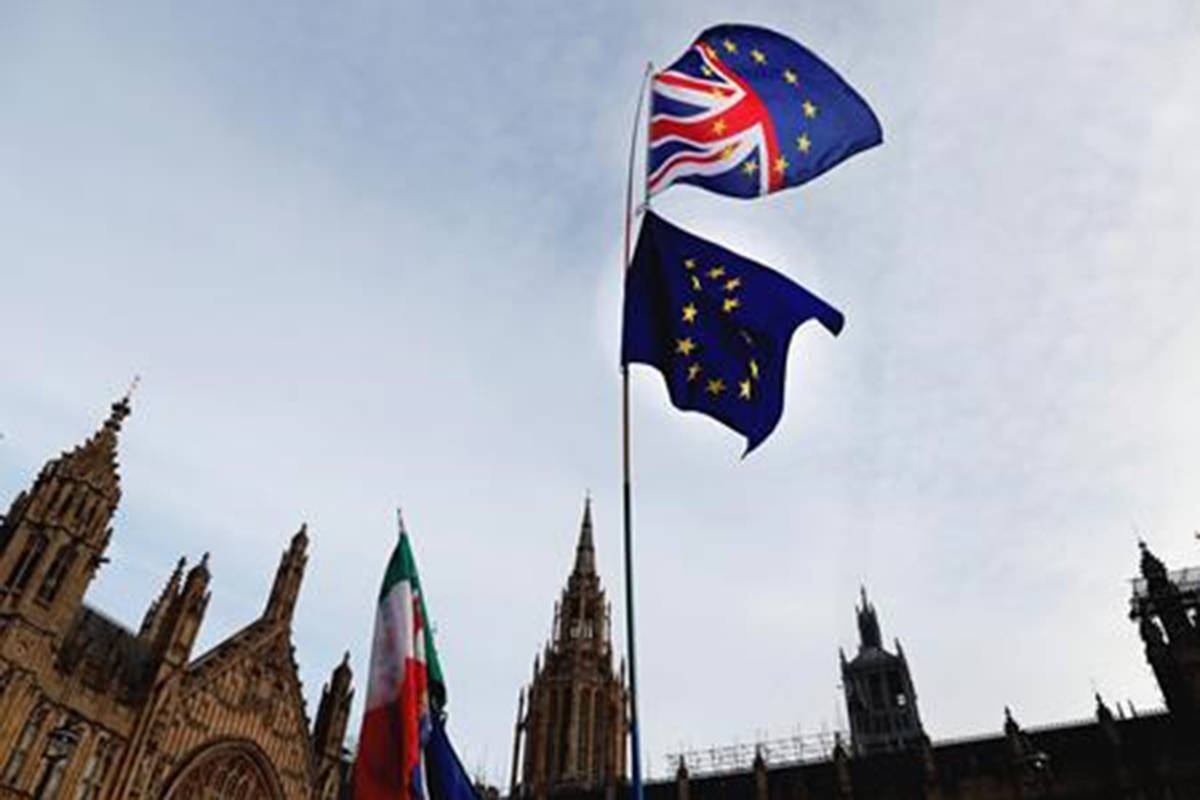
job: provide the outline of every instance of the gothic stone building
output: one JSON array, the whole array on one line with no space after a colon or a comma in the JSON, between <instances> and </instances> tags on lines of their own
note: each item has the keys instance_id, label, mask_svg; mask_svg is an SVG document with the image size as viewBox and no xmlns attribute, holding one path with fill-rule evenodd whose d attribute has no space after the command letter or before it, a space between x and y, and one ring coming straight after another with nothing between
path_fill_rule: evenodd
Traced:
<instances>
[{"instance_id":1,"label":"gothic stone building","mask_svg":"<svg viewBox=\"0 0 1200 800\"><path fill-rule=\"evenodd\" d=\"M597 574L590 501L585 506L572 572L554 611L552 638L541 657L535 657L532 683L520 693L513 750L510 794L537 797L566 790L612 790L625 774L627 695L622 664L619 677L614 671L611 638L611 610Z\"/></svg>"},{"instance_id":2,"label":"gothic stone building","mask_svg":"<svg viewBox=\"0 0 1200 800\"><path fill-rule=\"evenodd\" d=\"M854 752L863 755L903 748L919 743L924 737L916 702L916 693L903 650L897 638L894 654L884 650L877 612L862 588L861 605L856 611L860 640L858 652L850 662L839 648L843 688L851 727L851 739Z\"/></svg>"},{"instance_id":3,"label":"gothic stone building","mask_svg":"<svg viewBox=\"0 0 1200 800\"><path fill-rule=\"evenodd\" d=\"M343 786L342 743L352 696L350 671L345 659L324 689L315 724L310 732L291 642L291 620L306 564L307 533L302 527L283 554L262 615L208 652L194 659L192 649L210 597L208 555L189 570L181 559L135 633L82 602L88 585L103 563L112 532L109 524L120 497L116 457L119 431L130 410L127 397L117 403L99 431L81 445L46 464L30 488L18 496L0 522L0 799L75 800L190 800L221 798L255 800L334 800Z\"/></svg>"},{"instance_id":4,"label":"gothic stone building","mask_svg":"<svg viewBox=\"0 0 1200 800\"><path fill-rule=\"evenodd\" d=\"M1022 800L1028 798L1171 800L1200 797L1200 568L1171 572L1141 544L1141 578L1135 580L1130 616L1138 623L1148 661L1166 701L1166 711L1142 712L1118 707L1116 713L1096 694L1093 718L1025 730L1006 707L997 733L933 743L922 728L912 674L898 640L893 654L883 647L877 611L864 592L857 613L859 648L853 660L840 655L843 687L850 724L849 740L836 736L830 748L799 757L776 759L765 746L740 768L706 769L681 757L674 779L647 782L645 800ZM526 730L526 750L521 782L517 784L515 752L513 796L553 796L555 800L610 800L619 794L602 782L572 780L562 773L540 771L553 743L571 741L566 726L572 715L535 714L519 717L518 734ZM556 653L554 670L535 667L534 691L550 686L576 686L572 672L562 677L561 655L573 647L556 614L555 641L546 654ZM590 531L581 539L575 574L592 571ZM569 582L562 608L567 608L574 584ZM528 730L540 725L536 739Z\"/></svg>"}]
</instances>

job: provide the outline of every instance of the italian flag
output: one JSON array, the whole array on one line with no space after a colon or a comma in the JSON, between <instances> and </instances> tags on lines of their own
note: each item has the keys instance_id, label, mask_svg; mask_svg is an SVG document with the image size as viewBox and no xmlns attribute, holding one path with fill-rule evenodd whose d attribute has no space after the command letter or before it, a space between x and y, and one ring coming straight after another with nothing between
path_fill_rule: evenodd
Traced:
<instances>
[{"instance_id":1,"label":"italian flag","mask_svg":"<svg viewBox=\"0 0 1200 800\"><path fill-rule=\"evenodd\" d=\"M353 771L353 800L430 800L425 752L436 716L445 703L445 690L415 563L407 534L401 521L399 541L388 563L379 596L374 632L366 704Z\"/></svg>"}]
</instances>

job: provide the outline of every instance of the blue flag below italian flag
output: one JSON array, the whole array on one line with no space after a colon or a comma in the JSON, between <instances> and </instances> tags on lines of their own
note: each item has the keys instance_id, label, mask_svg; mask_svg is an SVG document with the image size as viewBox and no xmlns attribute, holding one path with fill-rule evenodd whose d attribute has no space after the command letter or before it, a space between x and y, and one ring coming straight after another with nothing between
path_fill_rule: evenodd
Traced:
<instances>
[{"instance_id":1,"label":"blue flag below italian flag","mask_svg":"<svg viewBox=\"0 0 1200 800\"><path fill-rule=\"evenodd\" d=\"M401 522L399 541L387 566L379 597L372 649L367 699L352 776L354 800L476 800L475 792L444 731L445 686L413 554L408 537Z\"/></svg>"}]
</instances>

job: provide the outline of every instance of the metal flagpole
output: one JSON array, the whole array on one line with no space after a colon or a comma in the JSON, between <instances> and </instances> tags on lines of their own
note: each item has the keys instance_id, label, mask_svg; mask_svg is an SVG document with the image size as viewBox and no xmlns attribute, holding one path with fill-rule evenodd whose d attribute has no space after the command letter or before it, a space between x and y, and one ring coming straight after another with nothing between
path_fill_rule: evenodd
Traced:
<instances>
[{"instance_id":1,"label":"metal flagpole","mask_svg":"<svg viewBox=\"0 0 1200 800\"><path fill-rule=\"evenodd\" d=\"M632 548L632 519L630 437L630 386L628 364L621 363L622 401L623 491L624 561L627 648L629 663L630 720L633 794L633 800L643 800L639 720L637 694L636 646L634 612L634 582ZM631 141L628 166L625 216L623 260L621 266L622 282L631 261L631 243L634 212L633 203L633 185L639 123L648 83L653 71L653 64L648 62L639 92Z\"/></svg>"}]
</instances>

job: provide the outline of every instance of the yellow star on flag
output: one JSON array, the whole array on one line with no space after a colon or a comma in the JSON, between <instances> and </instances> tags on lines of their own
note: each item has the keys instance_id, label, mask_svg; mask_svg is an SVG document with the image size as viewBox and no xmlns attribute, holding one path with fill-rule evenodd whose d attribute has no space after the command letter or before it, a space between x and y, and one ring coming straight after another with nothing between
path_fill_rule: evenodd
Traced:
<instances>
[{"instance_id":1,"label":"yellow star on flag","mask_svg":"<svg viewBox=\"0 0 1200 800\"><path fill-rule=\"evenodd\" d=\"M808 98L802 103L803 112L805 117L811 119L816 117L818 113L818 108Z\"/></svg>"},{"instance_id":2,"label":"yellow star on flag","mask_svg":"<svg viewBox=\"0 0 1200 800\"><path fill-rule=\"evenodd\" d=\"M707 77L711 77L714 74L711 68L705 64L701 68L702 73ZM710 55L714 55L714 54L710 52Z\"/></svg>"},{"instance_id":3,"label":"yellow star on flag","mask_svg":"<svg viewBox=\"0 0 1200 800\"><path fill-rule=\"evenodd\" d=\"M696 267L696 260L693 258L689 258L684 261L684 265L685 269L691 270Z\"/></svg>"},{"instance_id":4,"label":"yellow star on flag","mask_svg":"<svg viewBox=\"0 0 1200 800\"><path fill-rule=\"evenodd\" d=\"M721 277L726 273L723 267L716 267L707 271L707 275L710 279L715 280Z\"/></svg>"},{"instance_id":5,"label":"yellow star on flag","mask_svg":"<svg viewBox=\"0 0 1200 800\"><path fill-rule=\"evenodd\" d=\"M731 298L726 298L723 302L723 312L730 313L740 306L740 301L735 297Z\"/></svg>"},{"instance_id":6,"label":"yellow star on flag","mask_svg":"<svg viewBox=\"0 0 1200 800\"><path fill-rule=\"evenodd\" d=\"M748 378L747 380L739 381L739 398L748 400L751 399L751 382Z\"/></svg>"},{"instance_id":7,"label":"yellow star on flag","mask_svg":"<svg viewBox=\"0 0 1200 800\"><path fill-rule=\"evenodd\" d=\"M726 292L731 292L738 288L741 284L741 279L736 277L726 281L724 288Z\"/></svg>"},{"instance_id":8,"label":"yellow star on flag","mask_svg":"<svg viewBox=\"0 0 1200 800\"><path fill-rule=\"evenodd\" d=\"M726 51L730 53L737 53L737 47L735 43L728 39L723 40L723 45Z\"/></svg>"},{"instance_id":9,"label":"yellow star on flag","mask_svg":"<svg viewBox=\"0 0 1200 800\"><path fill-rule=\"evenodd\" d=\"M774 164L774 170L782 174L791 165L784 156L780 155L776 160Z\"/></svg>"},{"instance_id":10,"label":"yellow star on flag","mask_svg":"<svg viewBox=\"0 0 1200 800\"><path fill-rule=\"evenodd\" d=\"M756 63L762 64L767 62L765 54L758 50L754 48L751 52L752 57Z\"/></svg>"},{"instance_id":11,"label":"yellow star on flag","mask_svg":"<svg viewBox=\"0 0 1200 800\"><path fill-rule=\"evenodd\" d=\"M759 376L759 368L755 360L751 359L749 362L750 372L753 379L757 380Z\"/></svg>"},{"instance_id":12,"label":"yellow star on flag","mask_svg":"<svg viewBox=\"0 0 1200 800\"><path fill-rule=\"evenodd\" d=\"M726 124L723 119L719 119L713 124L712 129L714 133L719 135L723 133L726 128Z\"/></svg>"},{"instance_id":13,"label":"yellow star on flag","mask_svg":"<svg viewBox=\"0 0 1200 800\"><path fill-rule=\"evenodd\" d=\"M718 378L718 379L707 381L706 391L711 394L717 396L726 389L725 385L722 379Z\"/></svg>"},{"instance_id":14,"label":"yellow star on flag","mask_svg":"<svg viewBox=\"0 0 1200 800\"><path fill-rule=\"evenodd\" d=\"M733 144L729 144L731 145L726 146L722 152L722 158L726 160L732 158L737 148Z\"/></svg>"},{"instance_id":15,"label":"yellow star on flag","mask_svg":"<svg viewBox=\"0 0 1200 800\"><path fill-rule=\"evenodd\" d=\"M701 364L694 363L687 366L687 382L693 382L698 377L702 370Z\"/></svg>"},{"instance_id":16,"label":"yellow star on flag","mask_svg":"<svg viewBox=\"0 0 1200 800\"><path fill-rule=\"evenodd\" d=\"M798 76L794 71L790 69L786 69L783 73L783 77L786 82L793 85L797 84L798 80Z\"/></svg>"},{"instance_id":17,"label":"yellow star on flag","mask_svg":"<svg viewBox=\"0 0 1200 800\"><path fill-rule=\"evenodd\" d=\"M806 133L802 133L797 139L797 148L802 153L808 153L811 146L811 142Z\"/></svg>"},{"instance_id":18,"label":"yellow star on flag","mask_svg":"<svg viewBox=\"0 0 1200 800\"><path fill-rule=\"evenodd\" d=\"M742 171L748 176L753 176L758 168L757 162L753 160L748 160L742 167Z\"/></svg>"},{"instance_id":19,"label":"yellow star on flag","mask_svg":"<svg viewBox=\"0 0 1200 800\"><path fill-rule=\"evenodd\" d=\"M702 287L701 283L699 279L696 275L690 275L692 287L695 291L702 291Z\"/></svg>"},{"instance_id":20,"label":"yellow star on flag","mask_svg":"<svg viewBox=\"0 0 1200 800\"><path fill-rule=\"evenodd\" d=\"M696 307L693 303L689 303L682 308L682 321L688 323L694 323L698 312Z\"/></svg>"},{"instance_id":21,"label":"yellow star on flag","mask_svg":"<svg viewBox=\"0 0 1200 800\"><path fill-rule=\"evenodd\" d=\"M677 339L676 353L689 356L696 346L691 337L683 339Z\"/></svg>"}]
</instances>

